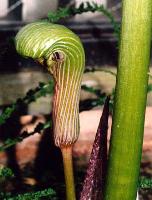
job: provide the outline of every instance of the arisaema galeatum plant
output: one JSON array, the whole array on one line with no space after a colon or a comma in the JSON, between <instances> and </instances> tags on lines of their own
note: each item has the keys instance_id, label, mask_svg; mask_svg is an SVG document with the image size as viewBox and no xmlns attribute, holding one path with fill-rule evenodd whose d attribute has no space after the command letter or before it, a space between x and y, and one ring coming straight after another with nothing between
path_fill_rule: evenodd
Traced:
<instances>
[{"instance_id":1,"label":"arisaema galeatum plant","mask_svg":"<svg viewBox=\"0 0 152 200\"><path fill-rule=\"evenodd\" d=\"M17 35L15 40L17 52L23 56L32 58L40 62L43 66L47 68L49 72L53 75L55 83L53 103L53 119L54 139L56 146L60 147L62 154L64 167L66 187L67 200L74 200L75 198L74 180L73 176L72 159L72 146L76 141L78 137L79 133L79 102L81 83L82 76L84 68L85 59L84 50L80 40L73 32L64 26L41 21L42 22L35 22L27 25L20 30Z\"/></svg>"}]
</instances>

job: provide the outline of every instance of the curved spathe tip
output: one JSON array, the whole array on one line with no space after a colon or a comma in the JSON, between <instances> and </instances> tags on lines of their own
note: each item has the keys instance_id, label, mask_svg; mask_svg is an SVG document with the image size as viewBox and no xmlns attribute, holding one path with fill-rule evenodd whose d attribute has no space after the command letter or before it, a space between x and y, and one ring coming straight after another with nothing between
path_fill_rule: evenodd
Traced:
<instances>
[{"instance_id":1,"label":"curved spathe tip","mask_svg":"<svg viewBox=\"0 0 152 200\"><path fill-rule=\"evenodd\" d=\"M76 34L75 34L70 30L64 26L62 25L54 24L44 21L37 21L39 22L34 22L27 25L22 28L17 34L15 38L16 49L19 54L26 57L30 57L34 59L36 59L42 57L46 57L48 52L49 52L51 47L53 47L56 42L60 40L63 40L63 38L71 38L78 43L81 44L80 40Z\"/></svg>"}]
</instances>

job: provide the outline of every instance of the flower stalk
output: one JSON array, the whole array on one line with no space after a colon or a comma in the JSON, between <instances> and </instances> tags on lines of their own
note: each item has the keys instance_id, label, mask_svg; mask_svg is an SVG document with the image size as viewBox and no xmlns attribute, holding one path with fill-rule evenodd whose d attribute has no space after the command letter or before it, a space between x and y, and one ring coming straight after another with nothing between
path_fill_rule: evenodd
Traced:
<instances>
[{"instance_id":1,"label":"flower stalk","mask_svg":"<svg viewBox=\"0 0 152 200\"><path fill-rule=\"evenodd\" d=\"M104 196L104 200L111 200L115 199L120 200L135 200L136 198L140 165L142 149L144 125L144 121L146 102L148 78L148 70L150 58L150 48L152 24L151 20L152 18L152 0L123 0L123 11L121 33L120 49L119 62L116 85L112 130L108 166L107 177Z\"/></svg>"},{"instance_id":2,"label":"flower stalk","mask_svg":"<svg viewBox=\"0 0 152 200\"><path fill-rule=\"evenodd\" d=\"M73 170L72 155L72 146L66 146L68 147L61 148L62 155L63 159L64 169L65 178L66 188L67 200L76 200L75 194L74 179Z\"/></svg>"}]
</instances>

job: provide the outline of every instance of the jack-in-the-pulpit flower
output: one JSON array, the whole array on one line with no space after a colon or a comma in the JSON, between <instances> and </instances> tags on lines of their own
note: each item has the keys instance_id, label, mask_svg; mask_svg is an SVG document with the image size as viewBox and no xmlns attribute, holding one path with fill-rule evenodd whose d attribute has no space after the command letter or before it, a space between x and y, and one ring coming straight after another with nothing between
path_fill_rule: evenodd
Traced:
<instances>
[{"instance_id":1,"label":"jack-in-the-pulpit flower","mask_svg":"<svg viewBox=\"0 0 152 200\"><path fill-rule=\"evenodd\" d=\"M74 181L73 177L72 158L72 149L73 143L77 140L79 133L79 103L81 84L82 77L84 69L85 60L85 56L83 47L79 37L70 30L62 25L52 24L45 21L41 21L28 24L19 31L15 39L17 52L23 56L32 58L36 60L46 67L53 76L55 83L53 102L53 119L54 139L56 146L60 147L63 156L63 160L65 176L66 188L67 200L75 200Z\"/></svg>"},{"instance_id":2,"label":"jack-in-the-pulpit flower","mask_svg":"<svg viewBox=\"0 0 152 200\"><path fill-rule=\"evenodd\" d=\"M39 61L43 65L47 67L49 71L53 76L55 81L55 87L53 105L53 120L54 132L55 144L60 147L70 145L76 141L78 137L79 131L79 102L81 83L82 76L84 68L84 64L85 60L84 51L83 47L77 35L67 28L61 25L53 24L46 22L34 22L23 27L19 32L16 37L16 48L18 53L24 56L32 58Z\"/></svg>"}]
</instances>

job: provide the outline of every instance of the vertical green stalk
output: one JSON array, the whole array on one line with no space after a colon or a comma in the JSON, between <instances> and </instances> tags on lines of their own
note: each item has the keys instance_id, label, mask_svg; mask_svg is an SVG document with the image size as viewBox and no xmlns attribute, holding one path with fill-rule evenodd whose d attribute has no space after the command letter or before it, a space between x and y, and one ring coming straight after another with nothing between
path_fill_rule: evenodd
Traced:
<instances>
[{"instance_id":1,"label":"vertical green stalk","mask_svg":"<svg viewBox=\"0 0 152 200\"><path fill-rule=\"evenodd\" d=\"M74 181L73 170L72 155L72 149L70 145L69 147L67 147L61 148L62 155L63 159L64 169L65 178L66 188L66 200L76 200L75 193Z\"/></svg>"},{"instance_id":2,"label":"vertical green stalk","mask_svg":"<svg viewBox=\"0 0 152 200\"><path fill-rule=\"evenodd\" d=\"M148 75L147 76L150 56L150 47L152 23L152 0L123 0L123 11L121 33L120 51L119 60L118 73L117 78L115 100L113 120L111 142L110 147L108 169L105 189L104 200L135 200L136 198L138 179L140 167L141 156L143 139L144 121L146 102Z\"/></svg>"}]
</instances>

